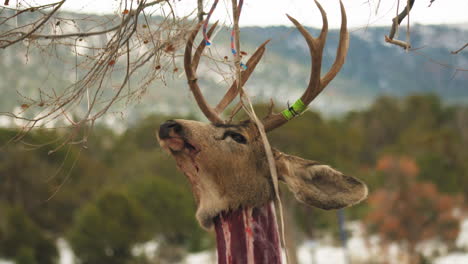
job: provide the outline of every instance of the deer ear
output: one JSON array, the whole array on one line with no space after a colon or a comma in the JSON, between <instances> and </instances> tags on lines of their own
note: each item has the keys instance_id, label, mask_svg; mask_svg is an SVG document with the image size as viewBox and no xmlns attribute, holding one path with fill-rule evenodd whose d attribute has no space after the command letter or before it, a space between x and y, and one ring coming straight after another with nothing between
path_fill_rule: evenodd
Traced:
<instances>
[{"instance_id":1,"label":"deer ear","mask_svg":"<svg viewBox=\"0 0 468 264\"><path fill-rule=\"evenodd\" d=\"M278 174L281 181L285 182L288 187L294 194L297 199L303 203L323 209L337 209L353 205L359 203L367 197L368 191L367 186L361 181L353 177L345 175L329 166L321 164L317 162L303 159L298 157L284 154L274 149L275 158Z\"/></svg>"}]
</instances>

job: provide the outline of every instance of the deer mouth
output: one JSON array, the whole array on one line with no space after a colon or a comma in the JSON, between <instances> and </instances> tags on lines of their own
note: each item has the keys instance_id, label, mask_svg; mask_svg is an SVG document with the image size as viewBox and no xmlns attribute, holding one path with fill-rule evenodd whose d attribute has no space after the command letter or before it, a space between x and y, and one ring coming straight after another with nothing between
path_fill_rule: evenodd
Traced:
<instances>
[{"instance_id":1,"label":"deer mouth","mask_svg":"<svg viewBox=\"0 0 468 264\"><path fill-rule=\"evenodd\" d=\"M190 156L194 156L200 152L200 149L186 139L182 137L168 137L170 138L161 139L162 146L167 149L171 151L172 154L176 154L183 153L187 154Z\"/></svg>"},{"instance_id":2,"label":"deer mouth","mask_svg":"<svg viewBox=\"0 0 468 264\"><path fill-rule=\"evenodd\" d=\"M198 154L200 151L200 149L194 145L190 143L186 140L184 140L184 151L189 152L187 153L191 156L194 156Z\"/></svg>"}]
</instances>

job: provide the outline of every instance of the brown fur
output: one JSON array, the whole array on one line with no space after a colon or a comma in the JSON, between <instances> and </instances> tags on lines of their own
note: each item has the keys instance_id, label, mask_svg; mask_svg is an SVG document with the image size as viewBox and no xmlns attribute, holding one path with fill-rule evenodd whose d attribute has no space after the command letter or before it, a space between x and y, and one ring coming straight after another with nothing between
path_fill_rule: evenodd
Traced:
<instances>
[{"instance_id":1,"label":"brown fur","mask_svg":"<svg viewBox=\"0 0 468 264\"><path fill-rule=\"evenodd\" d=\"M183 128L178 132L171 131L168 138L159 139L161 146L169 152L175 159L179 167L190 180L197 204L197 218L203 227L210 228L212 224L212 219L221 212L236 209L240 207L257 207L263 205L274 198L274 192L264 148L256 126L251 122L246 122L236 125L218 125L186 120L174 120ZM284 154L276 150L273 150L280 179L287 184L298 200L310 205L325 209L335 209L355 204L367 197L367 188L364 183L352 177L347 176L325 165ZM246 144L238 143L229 136L224 137L226 131L236 132L244 136L247 140ZM195 152L181 146L181 140L195 147Z\"/></svg>"}]
</instances>

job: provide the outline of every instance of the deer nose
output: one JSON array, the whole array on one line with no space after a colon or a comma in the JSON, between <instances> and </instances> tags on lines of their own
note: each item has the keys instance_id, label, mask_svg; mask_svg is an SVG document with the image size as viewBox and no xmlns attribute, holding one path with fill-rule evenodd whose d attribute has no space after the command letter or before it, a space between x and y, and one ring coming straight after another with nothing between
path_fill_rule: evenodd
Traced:
<instances>
[{"instance_id":1,"label":"deer nose","mask_svg":"<svg viewBox=\"0 0 468 264\"><path fill-rule=\"evenodd\" d=\"M171 131L174 133L178 134L182 131L182 127L180 124L173 120L169 120L160 125L159 132L159 138L162 139L170 138L171 137L170 135Z\"/></svg>"}]
</instances>

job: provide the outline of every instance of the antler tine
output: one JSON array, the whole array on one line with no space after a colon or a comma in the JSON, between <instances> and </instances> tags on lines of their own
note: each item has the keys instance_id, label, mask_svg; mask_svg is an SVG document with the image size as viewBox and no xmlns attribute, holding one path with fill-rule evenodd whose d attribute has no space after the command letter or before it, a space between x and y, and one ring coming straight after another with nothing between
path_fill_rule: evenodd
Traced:
<instances>
[{"instance_id":1,"label":"antler tine","mask_svg":"<svg viewBox=\"0 0 468 264\"><path fill-rule=\"evenodd\" d=\"M347 20L344 7L341 1L340 2L342 22L340 33L340 38L337 50L337 56L334 63L329 71L322 79L320 75L323 51L325 44L328 31L328 23L325 11L317 1L315 2L321 13L323 22L322 30L318 38L313 38L307 30L295 19L288 15L288 17L305 39L308 45L311 56L312 66L309 84L306 90L298 101L293 106L279 114L273 114L266 117L263 122L264 122L265 130L270 131L282 125L306 109L306 108L326 86L336 75L339 71L344 63L348 48L349 42L349 38L347 28Z\"/></svg>"},{"instance_id":2,"label":"antler tine","mask_svg":"<svg viewBox=\"0 0 468 264\"><path fill-rule=\"evenodd\" d=\"M206 117L213 123L223 123L222 119L220 118L208 104L202 94L197 82L197 78L194 72L194 68L192 62L192 49L194 40L203 22L200 22L193 31L189 37L185 50L184 57L184 66L189 86L192 92L199 107ZM198 58L195 58L196 66L198 66L198 62L200 58L201 53L200 51Z\"/></svg>"},{"instance_id":3,"label":"antler tine","mask_svg":"<svg viewBox=\"0 0 468 264\"><path fill-rule=\"evenodd\" d=\"M349 45L349 36L347 28L347 18L345 10L343 5L340 0L341 18L342 20L340 32L340 37L338 45L336 58L333 64L330 69L327 73L321 80L321 89L328 85L330 81L334 78L341 69L344 64L348 49Z\"/></svg>"},{"instance_id":4,"label":"antler tine","mask_svg":"<svg viewBox=\"0 0 468 264\"><path fill-rule=\"evenodd\" d=\"M323 8L317 0L314 0L314 1L318 8L321 14L322 18L322 28L321 32L319 36L319 39L321 39L325 42L327 34L328 34L328 22L327 18L326 13ZM308 33L307 30L306 32ZM341 1L340 2L341 4Z\"/></svg>"},{"instance_id":5,"label":"antler tine","mask_svg":"<svg viewBox=\"0 0 468 264\"><path fill-rule=\"evenodd\" d=\"M323 50L326 40L326 36L328 32L328 23L325 12L318 2L315 2L319 9L323 18L323 25L321 33L318 39L314 39L311 35L297 20L293 18L288 15L288 17L294 24L299 31L303 36L308 44L311 57L311 70L309 84L306 90L301 97L302 102L307 106L313 99L315 94L319 94L317 90L320 88L320 79Z\"/></svg>"},{"instance_id":6,"label":"antler tine","mask_svg":"<svg viewBox=\"0 0 468 264\"><path fill-rule=\"evenodd\" d=\"M247 81L261 59L266 49L266 46L270 40L266 40L262 45L261 44L250 58L246 64L247 68L246 70L242 72L241 86L244 86ZM219 114L223 112L228 105L233 101L239 92L238 86L237 85L237 81L234 81L230 88L215 108L215 112Z\"/></svg>"}]
</instances>

